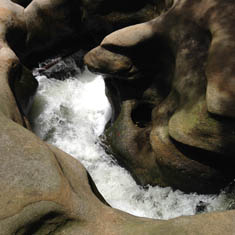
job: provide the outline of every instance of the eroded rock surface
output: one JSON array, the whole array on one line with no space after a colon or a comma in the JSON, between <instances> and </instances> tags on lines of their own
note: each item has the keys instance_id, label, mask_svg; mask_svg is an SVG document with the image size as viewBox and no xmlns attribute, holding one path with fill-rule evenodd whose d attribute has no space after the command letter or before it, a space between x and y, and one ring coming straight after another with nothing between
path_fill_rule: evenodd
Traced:
<instances>
[{"instance_id":1,"label":"eroded rock surface","mask_svg":"<svg viewBox=\"0 0 235 235\"><path fill-rule=\"evenodd\" d=\"M35 91L37 84L22 65L17 55L22 59L28 56L27 48L31 39L32 46L35 51L45 43L45 50L49 39L45 36L54 27L43 28L45 24L40 16L44 16L49 25L59 18L64 24L55 26L58 34L51 33L55 35L63 35L64 29L69 28L64 12L69 12L75 2L60 0L54 0L31 1L13 1L28 7L26 9L8 0L1 0L0 5L0 116L0 157L1 161L0 170L0 184L1 188L0 199L0 235L16 235L37 234L44 235L51 234L60 235L64 234L69 235L133 235L178 234L182 235L197 234L235 234L234 224L235 212L232 211L180 218L167 221L153 220L135 217L109 207L101 196L84 168L79 162L63 152L43 142L26 128L30 128L25 116L31 97ZM152 103L161 102L154 87L144 92L147 100L152 96ZM129 113L135 103L128 100L124 107L123 118L130 121L130 125L133 125L128 115L126 115L126 109ZM40 36L38 41L32 38L41 33L44 28L46 32L44 36ZM137 86L138 90L142 83L134 82ZM53 15L47 9L53 9ZM142 146L148 146L142 141ZM134 130L132 136L136 135Z\"/></svg>"},{"instance_id":2,"label":"eroded rock surface","mask_svg":"<svg viewBox=\"0 0 235 235\"><path fill-rule=\"evenodd\" d=\"M120 88L122 107L120 114L113 126L108 132L110 142L119 161L124 163L141 185L152 184L169 185L185 191L194 191L206 193L216 192L232 181L235 175L233 168L235 164L234 153L234 132L235 128L234 111L234 57L233 52L235 31L233 27L235 4L231 1L208 0L193 2L181 0L175 2L171 9L154 20L119 30L107 36L98 47L89 52L85 57L85 61L92 70L116 75L116 86ZM136 90L142 90L142 94L122 89L124 81L120 87L120 79L124 79L126 86L137 86ZM146 114L151 116L147 123L142 112L144 105ZM135 73L130 72L134 68Z\"/></svg>"}]
</instances>

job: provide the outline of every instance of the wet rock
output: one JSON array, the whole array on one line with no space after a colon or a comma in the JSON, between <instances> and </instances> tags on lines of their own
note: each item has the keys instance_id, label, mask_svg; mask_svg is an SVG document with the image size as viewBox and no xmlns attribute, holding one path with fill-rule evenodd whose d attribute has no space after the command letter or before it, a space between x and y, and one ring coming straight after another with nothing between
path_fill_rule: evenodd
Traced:
<instances>
[{"instance_id":1,"label":"wet rock","mask_svg":"<svg viewBox=\"0 0 235 235\"><path fill-rule=\"evenodd\" d=\"M206 211L208 204L202 201L198 201L200 202L196 205L196 214L200 214L201 213L206 212Z\"/></svg>"}]
</instances>

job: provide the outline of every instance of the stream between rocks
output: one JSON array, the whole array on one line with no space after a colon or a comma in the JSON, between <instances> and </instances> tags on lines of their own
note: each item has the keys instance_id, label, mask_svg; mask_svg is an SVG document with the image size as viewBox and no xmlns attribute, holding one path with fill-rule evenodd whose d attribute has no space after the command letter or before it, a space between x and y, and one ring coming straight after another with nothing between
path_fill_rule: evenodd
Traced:
<instances>
[{"instance_id":1,"label":"stream between rocks","mask_svg":"<svg viewBox=\"0 0 235 235\"><path fill-rule=\"evenodd\" d=\"M34 131L40 138L70 154L75 158L81 161L91 175L99 190L109 204L114 207L132 214L138 216L160 219L168 219L177 217L183 215L193 215L199 213L231 209L234 208L234 199L233 194L229 194L222 192L218 195L199 195L195 193L185 194L178 190L174 191L169 187L165 188L148 186L143 188L137 185L131 176L124 168L120 167L112 157L105 152L101 139L106 124L110 119L112 114L112 110L109 102L105 94L105 84L102 76L93 74L87 70L81 72L74 59L71 57L56 64L49 73L40 73L42 65L33 72L39 83L39 87L31 110L30 119ZM55 75L64 76L62 80L55 79Z\"/></svg>"}]
</instances>

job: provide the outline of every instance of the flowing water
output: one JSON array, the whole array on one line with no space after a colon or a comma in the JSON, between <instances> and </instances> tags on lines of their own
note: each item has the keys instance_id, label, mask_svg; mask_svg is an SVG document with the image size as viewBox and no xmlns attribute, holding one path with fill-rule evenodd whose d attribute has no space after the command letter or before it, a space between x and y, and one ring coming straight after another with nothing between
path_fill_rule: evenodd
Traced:
<instances>
[{"instance_id":1,"label":"flowing water","mask_svg":"<svg viewBox=\"0 0 235 235\"><path fill-rule=\"evenodd\" d=\"M183 215L192 215L199 211L208 212L228 209L234 205L233 199L224 193L217 195L207 195L185 194L179 190L173 191L170 187L164 188L150 186L145 188L139 187L128 172L119 166L113 158L106 153L102 146L100 138L104 130L106 124L109 120L111 116L111 107L105 94L105 85L102 76L97 76L86 70L82 74L72 59L68 62L73 72L63 81L52 78L48 79L45 75L41 75L36 71L36 77L40 84L35 99L31 112L31 122L35 133L44 140L58 147L83 163L91 175L99 190L106 200L111 206L138 216L162 219L168 219ZM63 67L64 64L60 64L56 67Z\"/></svg>"}]
</instances>

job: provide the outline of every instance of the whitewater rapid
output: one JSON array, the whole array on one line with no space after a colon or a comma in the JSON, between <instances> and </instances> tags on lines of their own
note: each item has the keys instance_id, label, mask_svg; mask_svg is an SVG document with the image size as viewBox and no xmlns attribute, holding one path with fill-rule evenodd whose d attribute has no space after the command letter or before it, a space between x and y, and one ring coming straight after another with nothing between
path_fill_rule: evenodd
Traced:
<instances>
[{"instance_id":1,"label":"whitewater rapid","mask_svg":"<svg viewBox=\"0 0 235 235\"><path fill-rule=\"evenodd\" d=\"M216 211L228 209L233 205L234 201L224 193L217 195L207 195L185 194L179 190L173 191L170 187L164 188L150 186L145 188L139 187L128 172L117 164L115 160L105 152L102 147L100 137L104 130L106 123L110 120L112 111L110 104L105 94L105 85L102 76L98 76L86 70L82 74L77 67L74 75L62 81L52 78L48 79L45 75L36 74L39 86L31 112L30 119L33 127L33 131L42 139L56 146L82 162L91 175L99 190L106 200L111 206L135 215L145 217L161 219L168 219L184 215L191 215L195 214L201 204L204 212Z\"/></svg>"}]
</instances>

